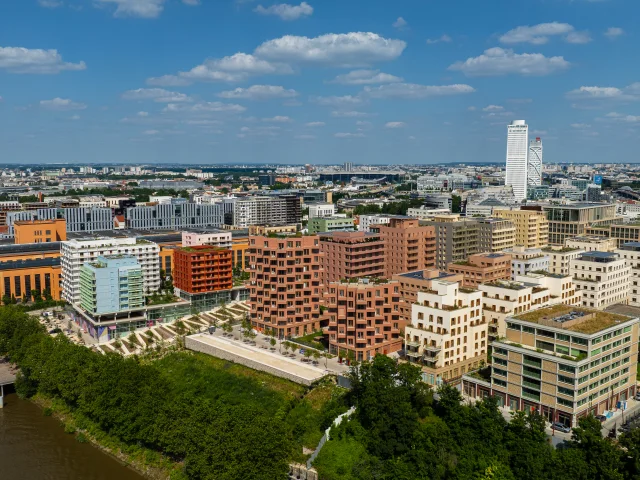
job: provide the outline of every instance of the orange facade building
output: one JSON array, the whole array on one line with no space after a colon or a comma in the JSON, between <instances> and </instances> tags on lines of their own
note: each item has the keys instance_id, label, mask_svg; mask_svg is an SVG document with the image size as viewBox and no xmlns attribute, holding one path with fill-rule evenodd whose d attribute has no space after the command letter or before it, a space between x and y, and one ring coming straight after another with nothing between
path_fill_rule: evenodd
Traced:
<instances>
[{"instance_id":1,"label":"orange facade building","mask_svg":"<svg viewBox=\"0 0 640 480\"><path fill-rule=\"evenodd\" d=\"M66 241L67 237L66 230L66 221L63 219L56 219L54 220L39 220L17 221L14 223L15 237L15 244L48 243L53 242Z\"/></svg>"},{"instance_id":2,"label":"orange facade building","mask_svg":"<svg viewBox=\"0 0 640 480\"><path fill-rule=\"evenodd\" d=\"M318 236L279 236L275 237L251 236L249 240L250 270L251 277L250 292L250 301L252 325L261 331L274 330L280 338L299 336L320 330L320 301L323 290L322 253Z\"/></svg>"},{"instance_id":3,"label":"orange facade building","mask_svg":"<svg viewBox=\"0 0 640 480\"><path fill-rule=\"evenodd\" d=\"M324 254L323 258L324 284L345 279L368 277L383 277L385 273L385 253L384 244L379 234L360 231L338 231L319 234L321 250Z\"/></svg>"},{"instance_id":4,"label":"orange facade building","mask_svg":"<svg viewBox=\"0 0 640 480\"><path fill-rule=\"evenodd\" d=\"M463 277L462 285L465 287L476 287L480 284L497 280L509 280L511 277L511 255L502 253L486 253L480 254L470 255L467 262L456 262L448 264L448 273L461 274Z\"/></svg>"},{"instance_id":5,"label":"orange facade building","mask_svg":"<svg viewBox=\"0 0 640 480\"><path fill-rule=\"evenodd\" d=\"M173 255L173 276L174 286L183 291L193 294L232 289L233 285L232 250L207 245L176 248Z\"/></svg>"}]
</instances>

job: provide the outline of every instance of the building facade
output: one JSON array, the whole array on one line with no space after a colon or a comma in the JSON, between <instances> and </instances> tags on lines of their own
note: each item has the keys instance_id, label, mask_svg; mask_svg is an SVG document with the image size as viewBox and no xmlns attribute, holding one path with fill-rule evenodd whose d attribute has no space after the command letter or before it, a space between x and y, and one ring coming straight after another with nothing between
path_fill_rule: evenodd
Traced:
<instances>
[{"instance_id":1,"label":"building facade","mask_svg":"<svg viewBox=\"0 0 640 480\"><path fill-rule=\"evenodd\" d=\"M50 296L54 300L61 300L61 270L60 257L55 258L38 258L15 260L7 260L0 262L0 291L3 299L13 299L25 301L33 299L34 292L44 298Z\"/></svg>"},{"instance_id":2,"label":"building facade","mask_svg":"<svg viewBox=\"0 0 640 480\"><path fill-rule=\"evenodd\" d=\"M208 245L223 248L231 248L233 243L232 238L232 231L214 231L216 232L206 231L201 232L193 231L182 231L182 246L185 247L203 245Z\"/></svg>"},{"instance_id":3,"label":"building facade","mask_svg":"<svg viewBox=\"0 0 640 480\"><path fill-rule=\"evenodd\" d=\"M526 199L527 189L528 161L528 126L524 120L513 120L508 127L507 136L506 171L505 185L512 186L515 199L519 201Z\"/></svg>"},{"instance_id":4,"label":"building facade","mask_svg":"<svg viewBox=\"0 0 640 480\"><path fill-rule=\"evenodd\" d=\"M493 214L497 217L511 220L515 227L515 246L522 246L525 248L542 248L548 245L549 224L547 219L543 212L534 210L510 210L496 209Z\"/></svg>"},{"instance_id":5,"label":"building facade","mask_svg":"<svg viewBox=\"0 0 640 480\"><path fill-rule=\"evenodd\" d=\"M345 279L372 277L385 277L385 244L377 233L360 231L350 232L337 231L339 232L319 234L320 246L323 253L323 282L326 286L329 282L335 282Z\"/></svg>"},{"instance_id":6,"label":"building facade","mask_svg":"<svg viewBox=\"0 0 640 480\"><path fill-rule=\"evenodd\" d=\"M528 157L527 182L527 186L540 186L542 183L543 159L543 149L541 137L536 137L535 140L531 140L529 144Z\"/></svg>"},{"instance_id":7,"label":"building facade","mask_svg":"<svg viewBox=\"0 0 640 480\"><path fill-rule=\"evenodd\" d=\"M543 249L543 251L549 258L549 272L551 273L563 275L570 275L570 265L571 261L581 256L585 251L577 248L565 247L554 248L552 247Z\"/></svg>"},{"instance_id":8,"label":"building facade","mask_svg":"<svg viewBox=\"0 0 640 480\"><path fill-rule=\"evenodd\" d=\"M624 244L618 249L615 252L619 257L624 260L627 266L631 269L629 305L640 307L640 242L630 242L625 244Z\"/></svg>"},{"instance_id":9,"label":"building facade","mask_svg":"<svg viewBox=\"0 0 640 480\"><path fill-rule=\"evenodd\" d=\"M478 219L478 252L495 253L502 252L515 246L516 230L514 223L510 219L494 218L487 218L483 219Z\"/></svg>"},{"instance_id":10,"label":"building facade","mask_svg":"<svg viewBox=\"0 0 640 480\"><path fill-rule=\"evenodd\" d=\"M308 211L308 218L310 219L318 217L332 217L335 213L335 205L332 203L307 203Z\"/></svg>"},{"instance_id":11,"label":"building facade","mask_svg":"<svg viewBox=\"0 0 640 480\"><path fill-rule=\"evenodd\" d=\"M179 248L175 248L173 256L173 281L175 288L193 294L203 293L222 290L227 290L233 288L233 274L232 253L231 249L207 245L200 245Z\"/></svg>"},{"instance_id":12,"label":"building facade","mask_svg":"<svg viewBox=\"0 0 640 480\"><path fill-rule=\"evenodd\" d=\"M511 255L511 279L515 280L517 275L526 275L532 272L545 271L549 270L549 258L540 248L531 248L529 249L517 246L505 252Z\"/></svg>"},{"instance_id":13,"label":"building facade","mask_svg":"<svg viewBox=\"0 0 640 480\"><path fill-rule=\"evenodd\" d=\"M450 263L447 270L449 273L462 275L463 280L461 285L465 287L476 287L482 283L500 280L507 280L511 278L511 255L502 253L484 253L469 256L468 261Z\"/></svg>"},{"instance_id":14,"label":"building facade","mask_svg":"<svg viewBox=\"0 0 640 480\"><path fill-rule=\"evenodd\" d=\"M225 214L232 212L233 204L224 202L211 204L177 203L172 203L130 207L125 210L125 215L127 227L133 229L156 230L181 230L206 227L220 227L225 224Z\"/></svg>"},{"instance_id":15,"label":"building facade","mask_svg":"<svg viewBox=\"0 0 640 480\"><path fill-rule=\"evenodd\" d=\"M582 236L578 237L565 238L565 247L586 251L591 251L612 252L617 248L615 240L604 236Z\"/></svg>"},{"instance_id":16,"label":"building facade","mask_svg":"<svg viewBox=\"0 0 640 480\"><path fill-rule=\"evenodd\" d=\"M14 222L15 244L45 243L64 241L67 239L66 223L65 219L57 219L53 220L41 220L19 221Z\"/></svg>"},{"instance_id":17,"label":"building facade","mask_svg":"<svg viewBox=\"0 0 640 480\"><path fill-rule=\"evenodd\" d=\"M301 205L302 199L295 195L282 195L277 197L265 196L258 196L234 199L233 202L233 225L240 228L245 228L251 225L292 225L301 223L302 211Z\"/></svg>"},{"instance_id":18,"label":"building facade","mask_svg":"<svg viewBox=\"0 0 640 480\"><path fill-rule=\"evenodd\" d=\"M432 221L422 222L434 229L436 254L435 257L435 268L445 271L449 263L464 261L471 255L478 253L479 245L479 225L477 221L468 219L462 219L457 215L448 215L444 216L435 217Z\"/></svg>"},{"instance_id":19,"label":"building facade","mask_svg":"<svg viewBox=\"0 0 640 480\"><path fill-rule=\"evenodd\" d=\"M615 204L583 203L569 205L546 205L543 207L549 222L549 244L563 246L566 238L579 236L583 236L586 232L587 227L594 225L601 226L606 226L611 224L616 221L616 209Z\"/></svg>"},{"instance_id":20,"label":"building facade","mask_svg":"<svg viewBox=\"0 0 640 480\"><path fill-rule=\"evenodd\" d=\"M308 234L314 234L324 232L349 231L353 231L355 227L353 218L331 217L316 217L310 219L308 222Z\"/></svg>"},{"instance_id":21,"label":"building facade","mask_svg":"<svg viewBox=\"0 0 640 480\"><path fill-rule=\"evenodd\" d=\"M571 261L570 272L577 290L582 294L582 306L602 309L617 303L628 304L631 281L631 268L624 259L616 253L608 252L585 252L579 257Z\"/></svg>"}]
</instances>

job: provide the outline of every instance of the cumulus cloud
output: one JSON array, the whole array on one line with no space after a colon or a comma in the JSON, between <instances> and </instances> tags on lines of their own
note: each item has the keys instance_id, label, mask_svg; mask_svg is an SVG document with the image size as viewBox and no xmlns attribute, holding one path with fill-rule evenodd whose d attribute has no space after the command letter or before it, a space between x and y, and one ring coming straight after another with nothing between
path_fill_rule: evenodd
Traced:
<instances>
[{"instance_id":1,"label":"cumulus cloud","mask_svg":"<svg viewBox=\"0 0 640 480\"><path fill-rule=\"evenodd\" d=\"M290 117L286 116L276 116L268 118L263 118L262 120L263 122L280 123L288 123L292 121Z\"/></svg>"},{"instance_id":2,"label":"cumulus cloud","mask_svg":"<svg viewBox=\"0 0 640 480\"><path fill-rule=\"evenodd\" d=\"M140 89L126 91L122 94L122 98L126 100L152 100L159 103L168 103L189 102L193 101L190 97L182 93L170 91L164 89L156 88L147 89L143 88L138 88Z\"/></svg>"},{"instance_id":3,"label":"cumulus cloud","mask_svg":"<svg viewBox=\"0 0 640 480\"><path fill-rule=\"evenodd\" d=\"M288 21L296 20L302 17L307 17L313 15L313 7L306 2L303 2L299 5L279 4L270 6L266 8L259 4L254 10L254 12L264 15L274 15L279 17L283 20Z\"/></svg>"},{"instance_id":4,"label":"cumulus cloud","mask_svg":"<svg viewBox=\"0 0 640 480\"><path fill-rule=\"evenodd\" d=\"M340 132L334 134L335 137L340 138L362 138L366 136L362 133L361 133Z\"/></svg>"},{"instance_id":5,"label":"cumulus cloud","mask_svg":"<svg viewBox=\"0 0 640 480\"><path fill-rule=\"evenodd\" d=\"M434 86L403 83L395 83L397 84L382 85L378 87L364 87L363 94L372 98L390 98L413 99L422 99L432 97L453 95L471 93L476 90L469 85L461 84Z\"/></svg>"},{"instance_id":6,"label":"cumulus cloud","mask_svg":"<svg viewBox=\"0 0 640 480\"><path fill-rule=\"evenodd\" d=\"M325 122L317 121L315 122L309 122L305 124L305 126L310 127L320 127L325 126Z\"/></svg>"},{"instance_id":7,"label":"cumulus cloud","mask_svg":"<svg viewBox=\"0 0 640 480\"><path fill-rule=\"evenodd\" d=\"M70 117L70 119L76 121L80 119L81 118L80 115L75 114Z\"/></svg>"},{"instance_id":8,"label":"cumulus cloud","mask_svg":"<svg viewBox=\"0 0 640 480\"><path fill-rule=\"evenodd\" d=\"M157 18L162 12L164 8L164 4L166 0L96 0L96 5L105 4L114 4L116 7L114 14L115 17L124 17Z\"/></svg>"},{"instance_id":9,"label":"cumulus cloud","mask_svg":"<svg viewBox=\"0 0 640 480\"><path fill-rule=\"evenodd\" d=\"M598 119L602 120L619 123L636 123L640 122L640 116L629 115L623 114L616 112L611 112L606 114L604 119Z\"/></svg>"},{"instance_id":10,"label":"cumulus cloud","mask_svg":"<svg viewBox=\"0 0 640 480\"><path fill-rule=\"evenodd\" d=\"M156 135L160 133L158 130L147 130L143 132L143 134L148 135Z\"/></svg>"},{"instance_id":11,"label":"cumulus cloud","mask_svg":"<svg viewBox=\"0 0 640 480\"><path fill-rule=\"evenodd\" d=\"M213 82L217 81L228 82L233 82L246 80L249 76L273 74L290 74L294 71L287 65L270 62L250 54L242 53L238 53L219 59L210 59L186 72L179 72L178 77L189 82L198 81ZM165 81L175 81L175 76L165 76Z\"/></svg>"},{"instance_id":12,"label":"cumulus cloud","mask_svg":"<svg viewBox=\"0 0 640 480\"><path fill-rule=\"evenodd\" d=\"M341 118L345 118L366 117L371 115L371 114L363 112L357 111L333 111L332 114L333 117Z\"/></svg>"},{"instance_id":13,"label":"cumulus cloud","mask_svg":"<svg viewBox=\"0 0 640 480\"><path fill-rule=\"evenodd\" d=\"M433 39L428 39L427 38L426 43L430 45L432 44L443 43L448 43L452 42L452 38L448 35L447 34L443 34L443 35L437 38Z\"/></svg>"},{"instance_id":14,"label":"cumulus cloud","mask_svg":"<svg viewBox=\"0 0 640 480\"><path fill-rule=\"evenodd\" d=\"M640 82L637 82L622 88L614 87L588 86L582 86L567 93L567 98L578 100L614 101L635 101L640 100Z\"/></svg>"},{"instance_id":15,"label":"cumulus cloud","mask_svg":"<svg viewBox=\"0 0 640 480\"><path fill-rule=\"evenodd\" d=\"M182 0L183 3L190 6L196 6L200 4L200 0Z\"/></svg>"},{"instance_id":16,"label":"cumulus cloud","mask_svg":"<svg viewBox=\"0 0 640 480\"><path fill-rule=\"evenodd\" d=\"M611 39L614 39L623 35L624 35L624 31L622 28L616 27L609 27L604 33L604 35Z\"/></svg>"},{"instance_id":17,"label":"cumulus cloud","mask_svg":"<svg viewBox=\"0 0 640 480\"><path fill-rule=\"evenodd\" d=\"M398 17L396 21L392 24L393 27L401 30L407 28L408 24L408 22L402 17Z\"/></svg>"},{"instance_id":18,"label":"cumulus cloud","mask_svg":"<svg viewBox=\"0 0 640 480\"><path fill-rule=\"evenodd\" d=\"M553 22L549 23L543 23L531 26L520 26L509 31L500 37L500 42L506 44L528 43L530 44L539 45L547 43L551 37L563 37L568 43L586 43L584 40L589 36L584 32L576 32L574 27L566 23Z\"/></svg>"},{"instance_id":19,"label":"cumulus cloud","mask_svg":"<svg viewBox=\"0 0 640 480\"><path fill-rule=\"evenodd\" d=\"M286 89L282 86L262 85L254 85L247 88L239 88L229 91L224 91L218 94L219 97L232 99L233 98L239 98L253 100L266 100L278 98L292 98L297 96L298 94L294 89Z\"/></svg>"},{"instance_id":20,"label":"cumulus cloud","mask_svg":"<svg viewBox=\"0 0 640 480\"><path fill-rule=\"evenodd\" d=\"M320 96L316 97L311 97L311 101L319 105L326 106L337 106L360 105L367 102L362 98L357 96L345 95L347 96L330 96L324 97Z\"/></svg>"},{"instance_id":21,"label":"cumulus cloud","mask_svg":"<svg viewBox=\"0 0 640 480\"><path fill-rule=\"evenodd\" d=\"M328 34L313 38L289 35L264 42L254 52L257 56L276 61L339 65L366 65L376 62L387 61L395 59L401 55L407 44L403 40L387 39L377 34L369 32L352 32L344 34Z\"/></svg>"},{"instance_id":22,"label":"cumulus cloud","mask_svg":"<svg viewBox=\"0 0 640 480\"><path fill-rule=\"evenodd\" d=\"M388 122L385 124L385 128L393 129L402 128L406 126L406 123L404 122L399 122L395 121L397 122Z\"/></svg>"},{"instance_id":23,"label":"cumulus cloud","mask_svg":"<svg viewBox=\"0 0 640 480\"><path fill-rule=\"evenodd\" d=\"M363 69L359 70L354 70L346 74L339 75L332 81L329 83L334 83L348 85L357 85L378 84L402 82L403 78L389 74L380 72L380 70L368 70Z\"/></svg>"},{"instance_id":24,"label":"cumulus cloud","mask_svg":"<svg viewBox=\"0 0 640 480\"><path fill-rule=\"evenodd\" d=\"M513 74L529 76L542 76L565 70L570 67L570 63L560 56L547 57L539 53L531 53L516 54L513 50L496 47L484 51L481 56L468 58L466 61L453 63L448 69L452 71L460 71L468 76L495 76Z\"/></svg>"},{"instance_id":25,"label":"cumulus cloud","mask_svg":"<svg viewBox=\"0 0 640 480\"><path fill-rule=\"evenodd\" d=\"M492 112L503 111L504 109L504 107L497 105L489 105L481 109L485 112Z\"/></svg>"},{"instance_id":26,"label":"cumulus cloud","mask_svg":"<svg viewBox=\"0 0 640 480\"><path fill-rule=\"evenodd\" d=\"M300 139L304 139L309 140L317 138L315 135L307 134L302 134L298 135L294 135L296 136L293 138Z\"/></svg>"},{"instance_id":27,"label":"cumulus cloud","mask_svg":"<svg viewBox=\"0 0 640 480\"><path fill-rule=\"evenodd\" d=\"M139 111L137 114L137 116L142 117L148 117L149 115L149 113L145 111Z\"/></svg>"},{"instance_id":28,"label":"cumulus cloud","mask_svg":"<svg viewBox=\"0 0 640 480\"><path fill-rule=\"evenodd\" d=\"M60 111L83 110L87 108L87 105L83 103L75 102L69 99L65 99L59 97L49 100L44 100L40 101L40 107L50 110Z\"/></svg>"},{"instance_id":29,"label":"cumulus cloud","mask_svg":"<svg viewBox=\"0 0 640 480\"><path fill-rule=\"evenodd\" d=\"M572 128L581 129L590 128L591 126L590 124L580 123L574 123L570 125Z\"/></svg>"},{"instance_id":30,"label":"cumulus cloud","mask_svg":"<svg viewBox=\"0 0 640 480\"><path fill-rule=\"evenodd\" d=\"M592 40L590 34L586 30L582 32L572 32L568 34L565 40L569 43L576 44L584 44L588 43Z\"/></svg>"},{"instance_id":31,"label":"cumulus cloud","mask_svg":"<svg viewBox=\"0 0 640 480\"><path fill-rule=\"evenodd\" d=\"M247 110L246 108L240 105L234 104L230 104L219 102L205 102L201 103L192 104L178 103L169 103L163 110L163 112L171 113L174 112L203 113L213 112L236 113L241 113Z\"/></svg>"},{"instance_id":32,"label":"cumulus cloud","mask_svg":"<svg viewBox=\"0 0 640 480\"><path fill-rule=\"evenodd\" d=\"M4 69L11 73L32 74L55 74L65 71L77 71L86 69L86 65L83 61L75 63L64 62L61 55L54 49L45 50L41 49L30 49L22 47L0 47L0 69Z\"/></svg>"}]
</instances>

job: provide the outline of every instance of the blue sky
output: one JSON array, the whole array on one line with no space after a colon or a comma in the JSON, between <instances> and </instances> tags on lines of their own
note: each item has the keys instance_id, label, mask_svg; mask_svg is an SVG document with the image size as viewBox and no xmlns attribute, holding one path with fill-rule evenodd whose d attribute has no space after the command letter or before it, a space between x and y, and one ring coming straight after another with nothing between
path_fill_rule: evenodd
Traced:
<instances>
[{"instance_id":1,"label":"blue sky","mask_svg":"<svg viewBox=\"0 0 640 480\"><path fill-rule=\"evenodd\" d=\"M159 163L340 163L347 161L362 164L504 161L507 123L513 119L526 119L533 136L543 137L546 162L639 162L640 92L637 27L640 3L632 0L530 0L526 2L461 0L312 0L286 3L270 0L2 0L0 12L0 162Z\"/></svg>"}]
</instances>

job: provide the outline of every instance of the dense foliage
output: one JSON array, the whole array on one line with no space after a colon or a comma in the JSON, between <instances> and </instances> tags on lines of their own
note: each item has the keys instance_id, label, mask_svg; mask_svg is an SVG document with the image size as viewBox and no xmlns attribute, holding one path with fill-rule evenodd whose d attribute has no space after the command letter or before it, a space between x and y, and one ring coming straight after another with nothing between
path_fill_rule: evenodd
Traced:
<instances>
[{"instance_id":1,"label":"dense foliage","mask_svg":"<svg viewBox=\"0 0 640 480\"><path fill-rule=\"evenodd\" d=\"M324 447L315 463L323 480L414 480L466 479L481 480L618 480L640 478L640 430L624 436L619 443L601 437L601 423L593 417L583 418L565 448L554 449L545 433L545 422L541 416L518 412L508 424L491 398L470 406L463 403L459 391L449 386L441 388L435 401L432 394L420 380L420 372L416 367L406 364L398 364L388 357L379 356L352 369L353 390L350 395L357 408L353 418L332 430L332 438Z\"/></svg>"},{"instance_id":2,"label":"dense foliage","mask_svg":"<svg viewBox=\"0 0 640 480\"><path fill-rule=\"evenodd\" d=\"M406 215L409 208L418 208L424 205L424 199L411 199L398 202L385 203L382 207L375 204L367 205L359 205L355 208L353 213L354 215L373 214Z\"/></svg>"},{"instance_id":3,"label":"dense foliage","mask_svg":"<svg viewBox=\"0 0 640 480\"><path fill-rule=\"evenodd\" d=\"M160 452L183 465L183 477L194 479L230 480L244 478L272 480L286 477L289 461L301 459L302 446L314 447L333 418L345 410L343 397L336 394L333 386L319 387L308 392L301 386L207 356L176 352L154 363L146 363L137 358L124 358L116 354L100 355L86 348L72 344L63 336L49 337L37 321L14 307L2 307L0 311L0 356L6 355L21 368L15 390L23 396L39 395L63 403L78 418L87 419L109 435L128 445Z\"/></svg>"}]
</instances>

